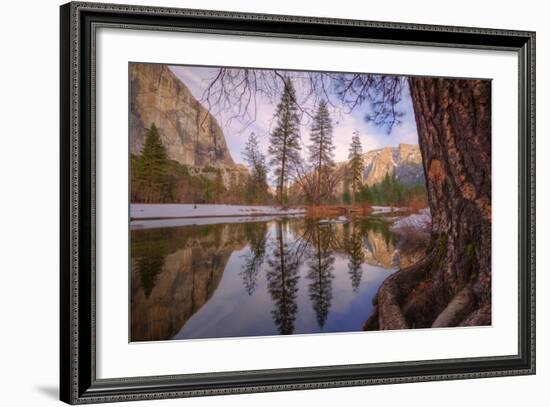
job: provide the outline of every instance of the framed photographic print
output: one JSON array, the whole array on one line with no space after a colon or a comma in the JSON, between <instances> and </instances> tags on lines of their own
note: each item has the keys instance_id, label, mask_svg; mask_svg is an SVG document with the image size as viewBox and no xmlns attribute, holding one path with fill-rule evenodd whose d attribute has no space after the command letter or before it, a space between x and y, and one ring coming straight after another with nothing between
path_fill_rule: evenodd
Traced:
<instances>
[{"instance_id":1,"label":"framed photographic print","mask_svg":"<svg viewBox=\"0 0 550 407\"><path fill-rule=\"evenodd\" d=\"M61 400L71 404L531 374L535 374L535 34L531 32L87 3L61 5L61 334Z\"/></svg>"}]
</instances>

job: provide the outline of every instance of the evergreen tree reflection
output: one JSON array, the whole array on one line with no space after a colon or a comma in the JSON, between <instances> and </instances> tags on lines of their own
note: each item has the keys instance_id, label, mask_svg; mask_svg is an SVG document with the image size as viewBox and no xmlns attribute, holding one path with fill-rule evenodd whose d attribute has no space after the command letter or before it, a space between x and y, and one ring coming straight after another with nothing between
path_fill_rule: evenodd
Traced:
<instances>
[{"instance_id":1,"label":"evergreen tree reflection","mask_svg":"<svg viewBox=\"0 0 550 407\"><path fill-rule=\"evenodd\" d=\"M312 254L308 263L309 269L306 277L310 280L308 287L310 300L311 300L316 315L319 328L323 329L327 319L331 304L332 296L332 283L335 259L333 255L334 246L339 244L335 239L335 234L330 225L321 225L317 223L311 223L307 225L305 236L311 244Z\"/></svg>"},{"instance_id":2,"label":"evergreen tree reflection","mask_svg":"<svg viewBox=\"0 0 550 407\"><path fill-rule=\"evenodd\" d=\"M136 261L135 266L140 278L141 286L144 292L146 298L150 298L149 297L155 285L158 275L162 270L164 263L164 256L156 254L150 254L152 255L140 257Z\"/></svg>"},{"instance_id":3,"label":"evergreen tree reflection","mask_svg":"<svg viewBox=\"0 0 550 407\"><path fill-rule=\"evenodd\" d=\"M245 223L245 235L249 243L250 249L249 253L242 256L243 262L242 271L240 272L246 292L250 295L254 294L258 276L265 258L266 252L267 230L267 223Z\"/></svg>"},{"instance_id":4,"label":"evergreen tree reflection","mask_svg":"<svg viewBox=\"0 0 550 407\"><path fill-rule=\"evenodd\" d=\"M268 269L266 274L268 286L268 290L274 302L275 307L272 311L272 315L275 323L280 334L292 334L294 330L294 322L296 317L297 309L296 299L298 289L297 285L299 280L298 270L301 256L298 255L296 247L288 242L289 236L289 232L287 223L282 221L277 221L275 225L275 238L273 242L272 255L268 261Z\"/></svg>"},{"instance_id":5,"label":"evergreen tree reflection","mask_svg":"<svg viewBox=\"0 0 550 407\"><path fill-rule=\"evenodd\" d=\"M344 244L345 251L348 256L348 271L350 278L353 291L357 293L358 292L362 277L362 265L364 261L363 246L363 237L360 229L354 223L345 225Z\"/></svg>"}]
</instances>

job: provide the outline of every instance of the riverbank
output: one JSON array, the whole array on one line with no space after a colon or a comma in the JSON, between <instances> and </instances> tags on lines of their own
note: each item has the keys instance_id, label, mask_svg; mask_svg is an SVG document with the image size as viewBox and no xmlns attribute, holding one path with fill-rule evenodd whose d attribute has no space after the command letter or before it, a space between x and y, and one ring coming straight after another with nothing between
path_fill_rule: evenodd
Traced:
<instances>
[{"instance_id":1,"label":"riverbank","mask_svg":"<svg viewBox=\"0 0 550 407\"><path fill-rule=\"evenodd\" d=\"M249 205L204 204L140 204L134 203L130 205L130 216L131 220L181 219L190 218L198 218L260 216L291 215L305 214L306 210L302 208L286 208L273 206Z\"/></svg>"},{"instance_id":2,"label":"riverbank","mask_svg":"<svg viewBox=\"0 0 550 407\"><path fill-rule=\"evenodd\" d=\"M356 206L334 205L288 208L273 206L250 205L202 204L130 204L130 225L132 229L214 224L225 223L237 223L259 221L267 221L284 217L306 217L327 220L344 217L349 219L357 217L367 217L371 216L380 217L392 225L392 229L398 233L407 231L411 229L427 229L431 220L428 210L413 211L409 208L404 208L377 206Z\"/></svg>"}]
</instances>

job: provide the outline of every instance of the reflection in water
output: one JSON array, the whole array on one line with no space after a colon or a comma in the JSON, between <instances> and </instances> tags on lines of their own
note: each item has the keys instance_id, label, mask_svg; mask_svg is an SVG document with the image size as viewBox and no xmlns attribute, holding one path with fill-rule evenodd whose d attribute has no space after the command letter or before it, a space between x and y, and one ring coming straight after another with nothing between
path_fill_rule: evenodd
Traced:
<instances>
[{"instance_id":1,"label":"reflection in water","mask_svg":"<svg viewBox=\"0 0 550 407\"><path fill-rule=\"evenodd\" d=\"M225 266L234 251L245 247L246 241L243 224L234 224L229 227L222 225L191 226L183 228L168 228L131 231L131 294L130 337L131 341L156 340L164 340L172 338L193 314L197 312L210 298L218 286L224 272ZM161 270L150 266L157 264L161 258Z\"/></svg>"},{"instance_id":2,"label":"reflection in water","mask_svg":"<svg viewBox=\"0 0 550 407\"><path fill-rule=\"evenodd\" d=\"M382 281L397 269L414 263L421 257L423 249L403 250L403 243L392 234L385 222L374 219L363 219L341 224L322 224L307 218L256 222L190 226L131 231L131 341L137 341L328 332L358 331L372 310L372 299Z\"/></svg>"},{"instance_id":3,"label":"reflection in water","mask_svg":"<svg viewBox=\"0 0 550 407\"><path fill-rule=\"evenodd\" d=\"M331 304L332 294L332 283L335 259L333 255L333 248L335 245L335 238L332 225L320 225L313 222L307 222L305 235L313 250L308 263L309 269L306 277L310 280L308 288L310 298L316 314L316 317L319 328L323 328L325 324Z\"/></svg>"},{"instance_id":4,"label":"reflection in water","mask_svg":"<svg viewBox=\"0 0 550 407\"><path fill-rule=\"evenodd\" d=\"M354 224L350 225L349 223L344 226L344 245L345 251L348 256L348 271L350 278L352 288L355 293L358 292L362 277L362 263L364 262L363 245L362 235L358 227Z\"/></svg>"},{"instance_id":5,"label":"reflection in water","mask_svg":"<svg viewBox=\"0 0 550 407\"><path fill-rule=\"evenodd\" d=\"M146 298L148 299L155 284L157 276L162 269L164 262L164 257L158 254L152 253L149 255L140 257L136 260L135 265L136 270L140 277L140 281Z\"/></svg>"},{"instance_id":6,"label":"reflection in water","mask_svg":"<svg viewBox=\"0 0 550 407\"><path fill-rule=\"evenodd\" d=\"M276 236L272 243L272 254L268 262L269 267L266 274L268 291L274 303L274 308L271 313L279 334L293 334L295 317L297 311L296 296L298 290L297 285L299 278L298 271L298 267L300 263L300 256L296 249L296 245L288 243L288 232L283 232L283 227L288 227L281 222L277 222L276 227Z\"/></svg>"},{"instance_id":7,"label":"reflection in water","mask_svg":"<svg viewBox=\"0 0 550 407\"><path fill-rule=\"evenodd\" d=\"M245 223L245 234L250 246L250 251L242 256L243 260L242 272L240 273L242 277L245 288L248 295L252 295L254 292L257 278L264 260L266 251L267 231L267 223Z\"/></svg>"}]
</instances>

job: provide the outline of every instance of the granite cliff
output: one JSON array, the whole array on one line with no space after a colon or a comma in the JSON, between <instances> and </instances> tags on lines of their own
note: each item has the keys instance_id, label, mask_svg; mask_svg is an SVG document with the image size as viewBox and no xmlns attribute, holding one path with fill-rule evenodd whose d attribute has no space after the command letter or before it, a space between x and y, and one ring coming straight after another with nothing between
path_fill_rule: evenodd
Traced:
<instances>
[{"instance_id":1,"label":"granite cliff","mask_svg":"<svg viewBox=\"0 0 550 407\"><path fill-rule=\"evenodd\" d=\"M418 145L404 144L400 144L396 147L386 147L379 149L369 151L363 154L363 162L364 168L362 180L362 184L370 186L381 183L387 174L394 175L399 182L404 185L412 185L424 182L424 173L421 153ZM349 167L349 161L337 163L336 168L340 180L336 186L335 193L340 196L344 191L346 174Z\"/></svg>"},{"instance_id":2,"label":"granite cliff","mask_svg":"<svg viewBox=\"0 0 550 407\"><path fill-rule=\"evenodd\" d=\"M167 151L168 158L188 167L192 174L202 174L204 168L216 168L221 170L224 184L228 185L231 179L243 180L248 174L246 167L234 162L228 149L223 131L215 117L196 99L187 87L166 65L156 64L132 63L130 67L130 153L140 155L148 128L154 123L158 129L161 140ZM206 170L205 177L210 172Z\"/></svg>"},{"instance_id":3,"label":"granite cliff","mask_svg":"<svg viewBox=\"0 0 550 407\"><path fill-rule=\"evenodd\" d=\"M364 164L363 183L370 186L381 182L387 173L395 174L397 180L406 185L417 183L423 181L424 177L421 153L418 145L402 144L397 147L387 147L380 149L369 151L363 155Z\"/></svg>"}]
</instances>

